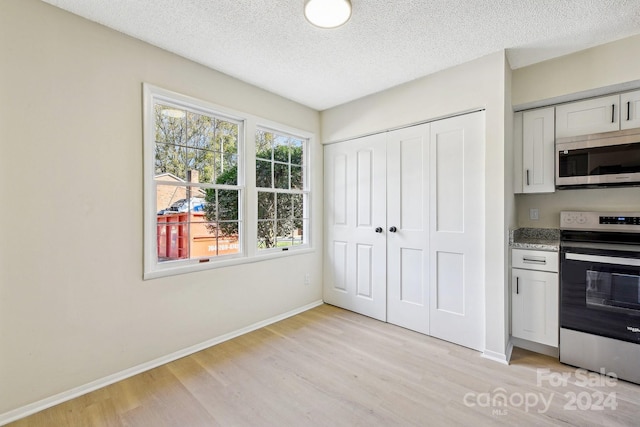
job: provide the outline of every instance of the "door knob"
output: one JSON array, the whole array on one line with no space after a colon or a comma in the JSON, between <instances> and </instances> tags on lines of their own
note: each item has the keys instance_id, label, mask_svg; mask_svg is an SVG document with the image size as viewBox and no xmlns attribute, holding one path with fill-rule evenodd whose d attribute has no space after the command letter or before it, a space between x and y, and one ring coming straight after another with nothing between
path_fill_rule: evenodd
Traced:
<instances>
[{"instance_id":1,"label":"door knob","mask_svg":"<svg viewBox=\"0 0 640 427\"><path fill-rule=\"evenodd\" d=\"M394 226L391 226L389 229L390 232L395 233L397 230L398 229Z\"/></svg>"},{"instance_id":2,"label":"door knob","mask_svg":"<svg viewBox=\"0 0 640 427\"><path fill-rule=\"evenodd\" d=\"M376 227L375 230L376 233L382 233L383 231L382 227Z\"/></svg>"}]
</instances>

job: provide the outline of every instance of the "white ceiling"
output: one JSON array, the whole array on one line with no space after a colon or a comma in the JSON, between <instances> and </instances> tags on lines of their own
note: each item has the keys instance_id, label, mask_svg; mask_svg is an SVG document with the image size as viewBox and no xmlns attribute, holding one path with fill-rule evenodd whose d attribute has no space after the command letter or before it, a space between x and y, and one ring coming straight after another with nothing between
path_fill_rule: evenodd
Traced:
<instances>
[{"instance_id":1,"label":"white ceiling","mask_svg":"<svg viewBox=\"0 0 640 427\"><path fill-rule=\"evenodd\" d=\"M333 30L319 29L310 25L303 16L304 0L42 0L61 8L318 110L323 110L504 49L512 68L518 68L586 48L640 33L640 0L353 0L352 19L343 26Z\"/></svg>"}]
</instances>

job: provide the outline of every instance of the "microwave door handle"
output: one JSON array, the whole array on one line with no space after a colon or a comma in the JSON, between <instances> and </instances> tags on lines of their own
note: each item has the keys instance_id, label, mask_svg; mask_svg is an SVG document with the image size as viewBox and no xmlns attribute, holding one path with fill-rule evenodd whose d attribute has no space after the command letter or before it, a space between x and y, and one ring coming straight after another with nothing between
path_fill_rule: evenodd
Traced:
<instances>
[{"instance_id":1,"label":"microwave door handle","mask_svg":"<svg viewBox=\"0 0 640 427\"><path fill-rule=\"evenodd\" d=\"M570 260L592 262L607 264L619 265L628 266L636 266L640 267L640 259L629 258L610 256L604 256L567 252L565 255L565 259Z\"/></svg>"}]
</instances>

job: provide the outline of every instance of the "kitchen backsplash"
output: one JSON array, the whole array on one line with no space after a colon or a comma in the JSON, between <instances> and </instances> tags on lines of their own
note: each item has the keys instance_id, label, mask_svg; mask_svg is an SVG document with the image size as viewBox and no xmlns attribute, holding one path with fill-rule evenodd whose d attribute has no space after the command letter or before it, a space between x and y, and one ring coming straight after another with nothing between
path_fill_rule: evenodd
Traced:
<instances>
[{"instance_id":1,"label":"kitchen backsplash","mask_svg":"<svg viewBox=\"0 0 640 427\"><path fill-rule=\"evenodd\" d=\"M559 228L560 212L568 210L585 211L605 211L640 212L640 187L625 187L623 188L606 188L588 189L560 190L553 193L531 194L516 194L515 199L518 227L545 228ZM538 209L538 220L530 220L530 209Z\"/></svg>"}]
</instances>

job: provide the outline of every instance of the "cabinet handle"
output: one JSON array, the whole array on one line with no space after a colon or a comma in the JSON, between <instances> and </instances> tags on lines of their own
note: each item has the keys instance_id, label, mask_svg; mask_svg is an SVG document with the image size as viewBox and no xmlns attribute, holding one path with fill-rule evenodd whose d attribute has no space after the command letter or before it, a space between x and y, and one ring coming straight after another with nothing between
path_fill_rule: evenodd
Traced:
<instances>
[{"instance_id":1,"label":"cabinet handle","mask_svg":"<svg viewBox=\"0 0 640 427\"><path fill-rule=\"evenodd\" d=\"M519 294L519 277L516 277L516 294Z\"/></svg>"},{"instance_id":2,"label":"cabinet handle","mask_svg":"<svg viewBox=\"0 0 640 427\"><path fill-rule=\"evenodd\" d=\"M627 121L631 120L630 119L630 102L627 102Z\"/></svg>"},{"instance_id":3,"label":"cabinet handle","mask_svg":"<svg viewBox=\"0 0 640 427\"><path fill-rule=\"evenodd\" d=\"M397 228L395 226L391 226L389 229L389 231L393 233L397 232Z\"/></svg>"},{"instance_id":4,"label":"cabinet handle","mask_svg":"<svg viewBox=\"0 0 640 427\"><path fill-rule=\"evenodd\" d=\"M375 230L376 233L382 233L383 231L382 227L376 227Z\"/></svg>"},{"instance_id":5,"label":"cabinet handle","mask_svg":"<svg viewBox=\"0 0 640 427\"><path fill-rule=\"evenodd\" d=\"M523 257L522 259L524 264L525 263L544 264L546 264L546 258L542 257L537 258L533 258Z\"/></svg>"},{"instance_id":6,"label":"cabinet handle","mask_svg":"<svg viewBox=\"0 0 640 427\"><path fill-rule=\"evenodd\" d=\"M527 169L526 172L526 185L529 186L530 184L529 173L529 169Z\"/></svg>"},{"instance_id":7,"label":"cabinet handle","mask_svg":"<svg viewBox=\"0 0 640 427\"><path fill-rule=\"evenodd\" d=\"M614 123L615 121L615 104L612 104L612 118L611 123Z\"/></svg>"}]
</instances>

